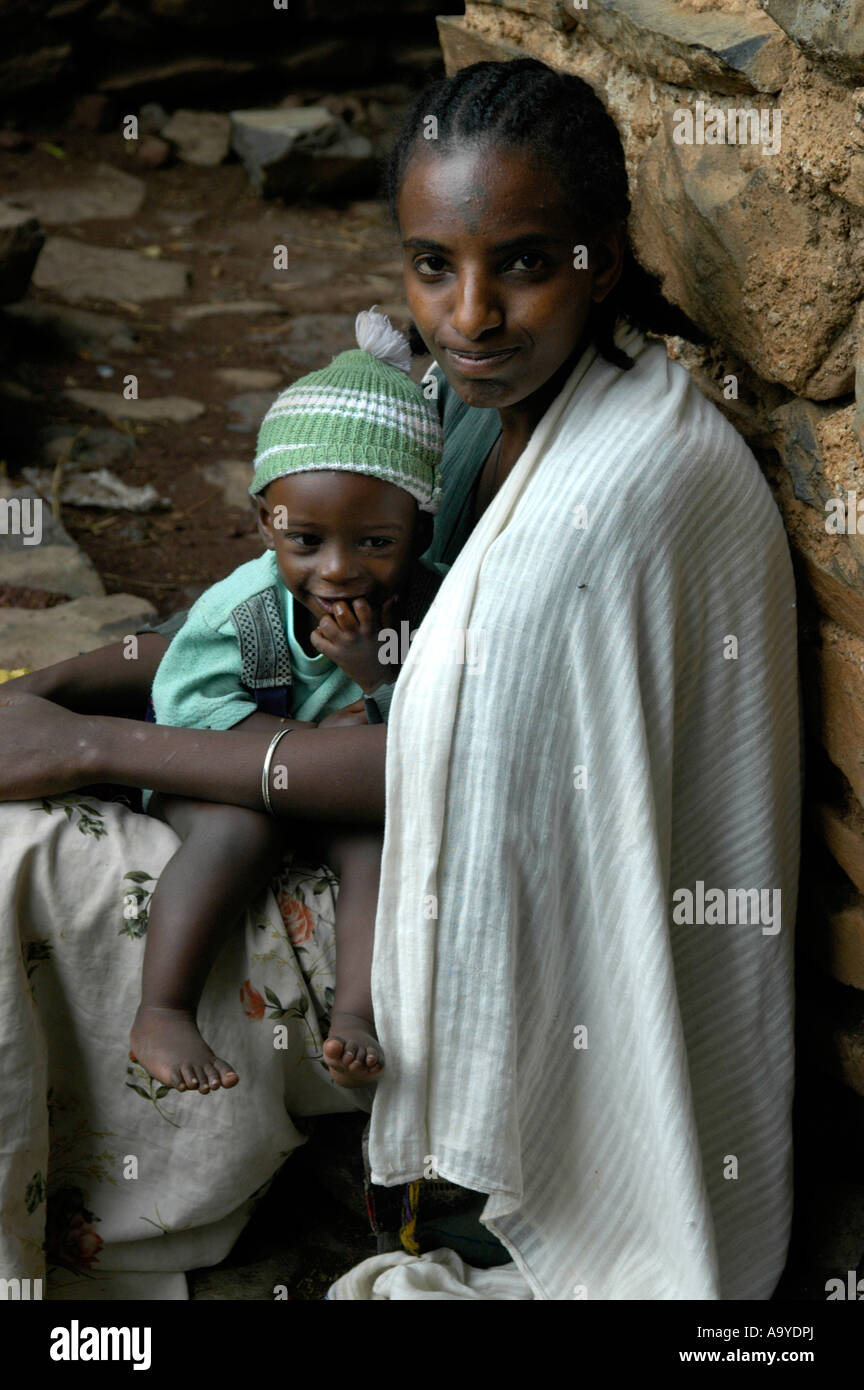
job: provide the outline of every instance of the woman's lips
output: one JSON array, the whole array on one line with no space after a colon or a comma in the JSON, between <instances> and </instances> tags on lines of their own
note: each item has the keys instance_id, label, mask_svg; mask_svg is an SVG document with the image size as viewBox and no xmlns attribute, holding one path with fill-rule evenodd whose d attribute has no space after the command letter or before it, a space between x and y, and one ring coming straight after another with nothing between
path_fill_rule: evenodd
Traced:
<instances>
[{"instance_id":1,"label":"woman's lips","mask_svg":"<svg viewBox=\"0 0 864 1390\"><path fill-rule=\"evenodd\" d=\"M515 347L488 353L482 356L476 355L467 356L448 346L445 351L460 373L464 375L487 375L499 365L507 361L519 349Z\"/></svg>"}]
</instances>

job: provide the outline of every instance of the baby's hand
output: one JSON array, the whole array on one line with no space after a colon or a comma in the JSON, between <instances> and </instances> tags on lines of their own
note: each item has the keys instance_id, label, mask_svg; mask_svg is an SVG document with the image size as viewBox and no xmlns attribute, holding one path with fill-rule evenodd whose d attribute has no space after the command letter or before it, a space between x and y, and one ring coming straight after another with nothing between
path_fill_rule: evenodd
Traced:
<instances>
[{"instance_id":1,"label":"baby's hand","mask_svg":"<svg viewBox=\"0 0 864 1390\"><path fill-rule=\"evenodd\" d=\"M373 609L366 600L361 598L336 603L332 614L325 614L310 636L311 644L320 652L329 657L368 694L378 688L393 670L381 663L378 634L381 629L388 626L395 609L398 596L393 596L385 602L380 613Z\"/></svg>"},{"instance_id":2,"label":"baby's hand","mask_svg":"<svg viewBox=\"0 0 864 1390\"><path fill-rule=\"evenodd\" d=\"M322 718L318 723L318 728L348 726L368 723L364 702L362 698Z\"/></svg>"}]
</instances>

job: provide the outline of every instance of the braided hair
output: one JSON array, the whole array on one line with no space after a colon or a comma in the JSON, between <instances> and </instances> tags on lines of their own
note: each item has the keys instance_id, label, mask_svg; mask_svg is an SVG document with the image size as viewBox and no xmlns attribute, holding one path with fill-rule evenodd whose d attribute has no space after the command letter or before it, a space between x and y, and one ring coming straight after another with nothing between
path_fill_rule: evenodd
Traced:
<instances>
[{"instance_id":1,"label":"braided hair","mask_svg":"<svg viewBox=\"0 0 864 1390\"><path fill-rule=\"evenodd\" d=\"M398 226L397 202L404 175L429 116L436 119L436 150L482 140L535 151L575 205L586 233L595 235L628 218L631 206L623 147L616 125L593 88L580 77L557 70L531 57L504 62L482 61L463 68L450 77L431 83L413 102L383 170L383 195L394 223ZM613 338L618 315L645 332L677 334L699 343L707 339L688 317L664 298L658 281L637 262L627 237L622 272L615 286L600 303L592 302L590 326L598 353L623 370L631 369L635 361L615 345ZM414 326L411 335L414 351L426 351Z\"/></svg>"}]
</instances>

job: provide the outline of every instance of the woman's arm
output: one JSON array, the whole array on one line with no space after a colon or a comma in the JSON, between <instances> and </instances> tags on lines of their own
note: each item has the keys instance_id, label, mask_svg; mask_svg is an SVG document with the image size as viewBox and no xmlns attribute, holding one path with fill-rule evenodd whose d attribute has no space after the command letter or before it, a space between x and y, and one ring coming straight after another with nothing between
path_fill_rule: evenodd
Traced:
<instances>
[{"instance_id":1,"label":"woman's arm","mask_svg":"<svg viewBox=\"0 0 864 1390\"><path fill-rule=\"evenodd\" d=\"M128 638L31 673L6 684L8 692L33 694L47 699L68 709L84 714L110 714L133 718L143 718L154 675L168 644L167 639L156 633L144 633L137 637L132 657Z\"/></svg>"},{"instance_id":2,"label":"woman's arm","mask_svg":"<svg viewBox=\"0 0 864 1390\"><path fill-rule=\"evenodd\" d=\"M136 720L73 713L59 705L22 692L18 680L0 688L0 800L22 800L104 782L151 788L165 793L263 809L261 774L273 727L237 728L224 732L153 725ZM271 802L276 815L327 821L382 823L384 812L386 725L359 725L355 727L297 729L283 736L276 751L270 778Z\"/></svg>"}]
</instances>

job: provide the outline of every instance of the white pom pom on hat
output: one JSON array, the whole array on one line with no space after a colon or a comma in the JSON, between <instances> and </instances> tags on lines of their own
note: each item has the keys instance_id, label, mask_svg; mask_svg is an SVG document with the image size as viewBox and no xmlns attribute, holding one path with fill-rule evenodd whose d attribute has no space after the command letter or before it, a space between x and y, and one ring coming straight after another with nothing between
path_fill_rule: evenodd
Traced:
<instances>
[{"instance_id":1,"label":"white pom pom on hat","mask_svg":"<svg viewBox=\"0 0 864 1390\"><path fill-rule=\"evenodd\" d=\"M355 333L358 347L385 363L409 373L412 365L412 358L410 346L405 335L395 328L388 317L379 311L376 305L368 310L362 310L357 314L355 322Z\"/></svg>"},{"instance_id":2,"label":"white pom pom on hat","mask_svg":"<svg viewBox=\"0 0 864 1390\"><path fill-rule=\"evenodd\" d=\"M408 340L375 305L357 314L355 324L357 347L342 352L325 367L304 376L280 393L266 414L259 431L254 475L248 492L259 495L274 479L303 471L354 471L379 478L409 491L423 511L436 512L440 496L440 468L443 446L442 428L435 403L410 377L412 357Z\"/></svg>"}]
</instances>

